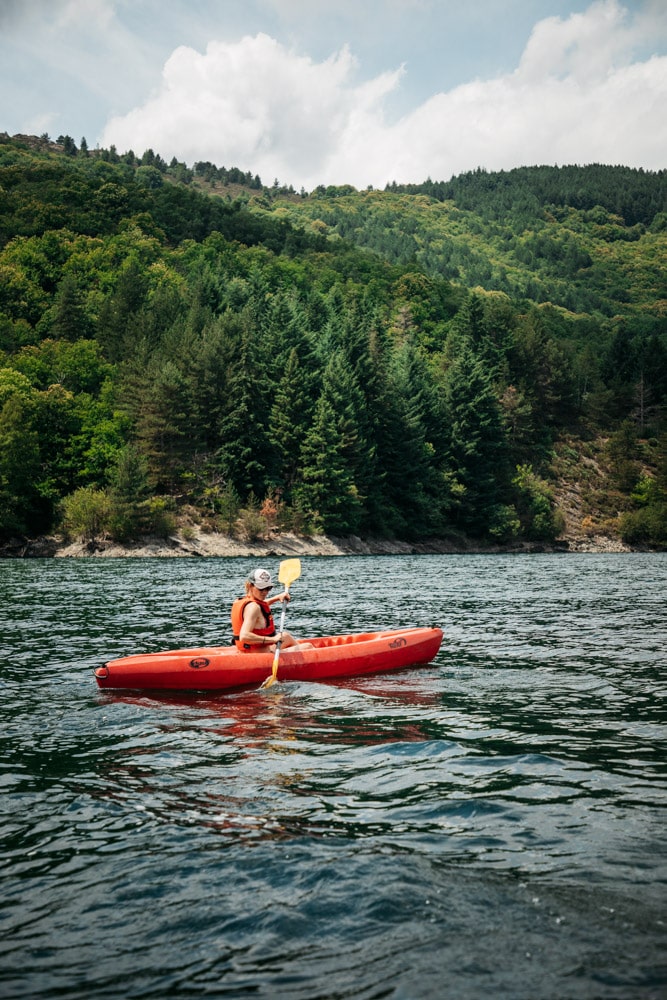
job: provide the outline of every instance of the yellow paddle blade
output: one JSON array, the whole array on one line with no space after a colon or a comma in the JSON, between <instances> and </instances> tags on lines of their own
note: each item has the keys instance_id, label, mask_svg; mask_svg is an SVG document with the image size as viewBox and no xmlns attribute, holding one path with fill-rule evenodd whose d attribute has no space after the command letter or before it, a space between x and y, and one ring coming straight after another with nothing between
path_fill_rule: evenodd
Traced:
<instances>
[{"instance_id":1,"label":"yellow paddle blade","mask_svg":"<svg viewBox=\"0 0 667 1000\"><path fill-rule=\"evenodd\" d=\"M278 646L276 650L272 666L272 674L267 677L260 687L261 689L265 689L271 686L276 682L279 660L279 654L280 650Z\"/></svg>"},{"instance_id":2,"label":"yellow paddle blade","mask_svg":"<svg viewBox=\"0 0 667 1000\"><path fill-rule=\"evenodd\" d=\"M301 564L298 558L285 560L280 564L278 578L280 583L282 583L287 590L301 575Z\"/></svg>"}]
</instances>

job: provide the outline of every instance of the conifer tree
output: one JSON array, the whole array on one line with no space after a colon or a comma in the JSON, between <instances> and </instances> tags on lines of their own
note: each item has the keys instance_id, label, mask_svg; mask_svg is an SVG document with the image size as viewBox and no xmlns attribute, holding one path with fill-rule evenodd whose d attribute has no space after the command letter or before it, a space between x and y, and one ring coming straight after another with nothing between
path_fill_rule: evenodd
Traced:
<instances>
[{"instance_id":1,"label":"conifer tree","mask_svg":"<svg viewBox=\"0 0 667 1000\"><path fill-rule=\"evenodd\" d=\"M252 493L257 498L263 497L274 478L276 461L268 435L269 399L271 390L263 360L250 324L246 322L228 380L229 399L226 411L222 416L219 429L220 445L217 458L226 483L234 488L244 503Z\"/></svg>"},{"instance_id":2,"label":"conifer tree","mask_svg":"<svg viewBox=\"0 0 667 1000\"><path fill-rule=\"evenodd\" d=\"M424 537L442 530L447 494L442 468L444 458L442 447L444 421L442 412L438 418L440 425L436 428L431 421L436 419L436 390L428 371L422 367L418 350L410 340L397 347L391 360L383 419L380 425L379 443L380 465L384 474L384 490L395 533L405 537ZM431 439L434 435L439 444L438 450Z\"/></svg>"},{"instance_id":3,"label":"conifer tree","mask_svg":"<svg viewBox=\"0 0 667 1000\"><path fill-rule=\"evenodd\" d=\"M73 341L89 336L92 330L92 324L86 313L83 298L75 278L70 274L66 274L59 284L52 307L39 325L41 332L45 327L50 337Z\"/></svg>"},{"instance_id":4,"label":"conifer tree","mask_svg":"<svg viewBox=\"0 0 667 1000\"><path fill-rule=\"evenodd\" d=\"M192 421L190 397L187 380L175 362L156 358L147 364L137 363L132 371L128 371L125 379L122 408L132 421L138 450L147 464L151 486L157 492L171 493L177 488L180 476L187 464L187 456L193 444L191 433Z\"/></svg>"},{"instance_id":5,"label":"conifer tree","mask_svg":"<svg viewBox=\"0 0 667 1000\"><path fill-rule=\"evenodd\" d=\"M314 378L312 374L305 371L301 365L296 348L292 348L282 377L277 387L269 421L269 433L271 442L280 463L277 484L285 490L284 498L286 502L290 502L293 487L298 477L300 452L312 419Z\"/></svg>"},{"instance_id":6,"label":"conifer tree","mask_svg":"<svg viewBox=\"0 0 667 1000\"><path fill-rule=\"evenodd\" d=\"M119 275L115 291L104 300L99 319L97 337L107 356L112 362L126 359L134 353L137 345L137 316L144 302L147 289L147 275L136 255L131 254L125 263Z\"/></svg>"},{"instance_id":7,"label":"conifer tree","mask_svg":"<svg viewBox=\"0 0 667 1000\"><path fill-rule=\"evenodd\" d=\"M38 435L32 426L31 407L27 399L15 393L4 401L0 391L0 537L38 530L42 527L35 516L40 504L36 489L36 484L40 474L40 455Z\"/></svg>"},{"instance_id":8,"label":"conifer tree","mask_svg":"<svg viewBox=\"0 0 667 1000\"><path fill-rule=\"evenodd\" d=\"M295 506L303 512L326 532L336 535L344 535L357 532L361 516L361 501L344 457L345 445L344 437L339 429L336 414L324 391L318 399L312 425L303 443L300 456L301 475L300 480L294 491Z\"/></svg>"},{"instance_id":9,"label":"conifer tree","mask_svg":"<svg viewBox=\"0 0 667 1000\"><path fill-rule=\"evenodd\" d=\"M148 464L135 445L127 445L118 452L110 477L111 515L111 529L113 536L119 539L125 539L140 533L145 521L145 512L150 493Z\"/></svg>"},{"instance_id":10,"label":"conifer tree","mask_svg":"<svg viewBox=\"0 0 667 1000\"><path fill-rule=\"evenodd\" d=\"M459 499L453 511L453 519L457 526L474 537L502 532L507 513L506 505L509 493L509 470L506 440L500 411L489 373L468 344L446 374L445 386L449 428L449 442L447 455L449 471L458 489Z\"/></svg>"},{"instance_id":11,"label":"conifer tree","mask_svg":"<svg viewBox=\"0 0 667 1000\"><path fill-rule=\"evenodd\" d=\"M231 384L240 350L243 326L241 318L228 312L209 324L194 341L190 355L185 364L190 389L193 417L193 433L207 453L215 451L220 447L223 421L234 403Z\"/></svg>"},{"instance_id":12,"label":"conifer tree","mask_svg":"<svg viewBox=\"0 0 667 1000\"><path fill-rule=\"evenodd\" d=\"M336 428L338 432L342 457L350 474L351 480L357 487L366 482L368 473L374 461L374 445L364 432L367 426L365 399L345 354L341 349L332 353L322 377L322 393L328 401L335 416Z\"/></svg>"}]
</instances>

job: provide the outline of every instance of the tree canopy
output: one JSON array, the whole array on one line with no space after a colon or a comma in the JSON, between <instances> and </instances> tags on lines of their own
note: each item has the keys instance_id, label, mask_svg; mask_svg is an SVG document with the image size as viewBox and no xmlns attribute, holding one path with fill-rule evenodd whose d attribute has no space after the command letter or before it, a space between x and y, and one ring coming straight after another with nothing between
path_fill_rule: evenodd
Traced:
<instances>
[{"instance_id":1,"label":"tree canopy","mask_svg":"<svg viewBox=\"0 0 667 1000\"><path fill-rule=\"evenodd\" d=\"M287 529L414 538L455 535L491 540L555 538L563 525L553 499L564 442L610 439L623 425L626 472L612 488L629 533L660 545L664 507L664 418L667 389L666 175L620 168L530 168L493 175L480 170L450 181L359 192L348 186L297 194L234 168L166 163L150 149L141 156L87 148L61 136L58 144L0 136L0 539L54 530L93 510L110 533L124 538L169 523L166 514L188 508L229 527L236 512L270 510Z\"/></svg>"}]
</instances>

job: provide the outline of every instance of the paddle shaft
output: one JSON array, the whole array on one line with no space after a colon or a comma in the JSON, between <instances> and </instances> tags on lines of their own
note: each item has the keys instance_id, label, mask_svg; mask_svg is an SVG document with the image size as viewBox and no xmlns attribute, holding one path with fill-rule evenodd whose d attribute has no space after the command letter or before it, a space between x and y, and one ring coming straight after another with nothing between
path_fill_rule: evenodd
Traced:
<instances>
[{"instance_id":1,"label":"paddle shaft","mask_svg":"<svg viewBox=\"0 0 667 1000\"><path fill-rule=\"evenodd\" d=\"M290 559L284 561L280 564L279 577L279 581L284 584L286 597L288 597L290 585L300 576L301 570L300 559ZM264 682L260 688L267 688L276 682L282 640L277 640L272 669L272 673ZM283 634L286 609L287 599L283 599L282 613L280 622L279 635Z\"/></svg>"},{"instance_id":2,"label":"paddle shaft","mask_svg":"<svg viewBox=\"0 0 667 1000\"><path fill-rule=\"evenodd\" d=\"M272 679L276 680L280 653L282 643L282 639L279 639L276 643L276 647L272 667ZM287 600L283 600L279 630L279 634L282 635L284 628ZM285 594L289 594L289 588L287 585L285 589Z\"/></svg>"}]
</instances>

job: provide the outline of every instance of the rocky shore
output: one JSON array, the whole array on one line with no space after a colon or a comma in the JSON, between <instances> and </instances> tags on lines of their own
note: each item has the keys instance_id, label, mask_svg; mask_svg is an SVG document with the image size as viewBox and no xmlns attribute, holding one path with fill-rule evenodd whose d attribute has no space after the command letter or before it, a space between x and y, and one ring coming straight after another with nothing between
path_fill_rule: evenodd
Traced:
<instances>
[{"instance_id":1,"label":"rocky shore","mask_svg":"<svg viewBox=\"0 0 667 1000\"><path fill-rule=\"evenodd\" d=\"M483 545L471 540L433 539L416 542L381 539L363 539L356 536L341 538L326 536L299 536L289 533L272 533L262 540L244 541L223 534L196 530L183 535L178 533L168 538L147 537L135 542L123 544L100 538L92 542L66 540L59 536L47 536L35 539L14 539L0 547L0 558L157 557L161 558L184 557L236 557L261 558L291 556L405 555L414 554L576 552L630 552L631 548L615 537L601 535L564 537L552 544L527 542L504 545Z\"/></svg>"}]
</instances>

